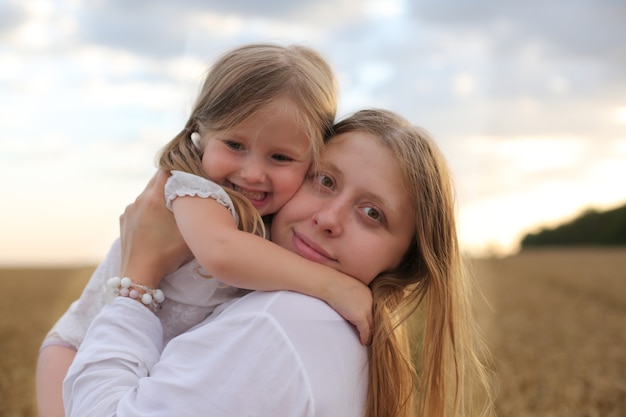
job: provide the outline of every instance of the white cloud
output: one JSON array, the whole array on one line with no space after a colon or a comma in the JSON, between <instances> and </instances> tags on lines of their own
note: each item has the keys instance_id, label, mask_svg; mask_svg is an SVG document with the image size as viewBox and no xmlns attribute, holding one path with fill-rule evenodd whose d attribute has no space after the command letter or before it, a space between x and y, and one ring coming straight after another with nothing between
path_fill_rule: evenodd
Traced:
<instances>
[{"instance_id":1,"label":"white cloud","mask_svg":"<svg viewBox=\"0 0 626 417\"><path fill-rule=\"evenodd\" d=\"M406 6L405 1L401 0L371 0L367 3L366 10L367 14L371 17L376 19L387 18L396 18L402 16L406 11Z\"/></svg>"},{"instance_id":2,"label":"white cloud","mask_svg":"<svg viewBox=\"0 0 626 417\"><path fill-rule=\"evenodd\" d=\"M616 157L626 158L626 137L623 138L617 139L616 139L613 145L614 153Z\"/></svg>"},{"instance_id":3,"label":"white cloud","mask_svg":"<svg viewBox=\"0 0 626 417\"><path fill-rule=\"evenodd\" d=\"M475 81L471 74L464 72L456 75L454 80L454 84L455 92L460 96L464 97L468 96L473 92L475 85Z\"/></svg>"},{"instance_id":4,"label":"white cloud","mask_svg":"<svg viewBox=\"0 0 626 417\"><path fill-rule=\"evenodd\" d=\"M584 138L574 137L518 137L499 141L490 139L488 146L494 146L493 158L503 160L505 164L513 166L521 174L542 172L556 169L571 168L577 166L584 157L588 145Z\"/></svg>"},{"instance_id":5,"label":"white cloud","mask_svg":"<svg viewBox=\"0 0 626 417\"><path fill-rule=\"evenodd\" d=\"M549 89L554 92L558 94L563 94L568 92L570 88L570 83L565 77L557 76L556 77L552 78L549 83Z\"/></svg>"},{"instance_id":6,"label":"white cloud","mask_svg":"<svg viewBox=\"0 0 626 417\"><path fill-rule=\"evenodd\" d=\"M615 114L614 118L616 122L622 124L626 124L626 106L622 106L624 107L620 107L615 111L614 115Z\"/></svg>"},{"instance_id":7,"label":"white cloud","mask_svg":"<svg viewBox=\"0 0 626 417\"><path fill-rule=\"evenodd\" d=\"M155 152L181 128L210 63L224 51L242 43L266 41L307 44L320 51L334 66L341 86L341 114L367 106L388 107L433 132L450 161L460 190L463 240L476 247L500 246L511 249L525 229L570 216L587 205L607 205L626 199L626 192L615 186L615 179L626 177L626 111L621 93L626 82L626 57L620 47L626 40L626 27L612 17L625 13L621 2L591 2L535 4L481 0L475 5L454 1L353 0L292 2L287 0L207 2L196 0L157 2L144 0L95 2L6 1L0 14L0 89L0 175L7 179L18 173L19 181L3 182L0 191L11 200L4 204L3 245L59 259L80 255L69 243L91 241L101 254L117 231L117 215L151 175ZM0 263L12 260L18 254L0 253ZM37 237L24 238L24 230L35 230ZM49 255L57 248L66 254Z\"/></svg>"}]
</instances>

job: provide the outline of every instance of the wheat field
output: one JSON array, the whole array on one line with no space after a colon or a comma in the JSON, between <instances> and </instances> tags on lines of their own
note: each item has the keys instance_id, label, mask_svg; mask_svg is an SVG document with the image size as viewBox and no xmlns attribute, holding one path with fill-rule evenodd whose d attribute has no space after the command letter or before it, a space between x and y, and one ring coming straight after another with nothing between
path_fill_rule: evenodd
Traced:
<instances>
[{"instance_id":1,"label":"wheat field","mask_svg":"<svg viewBox=\"0 0 626 417\"><path fill-rule=\"evenodd\" d=\"M507 258L477 259L472 261L473 271L484 294L484 300L476 299L477 314L486 339L494 357L499 389L496 401L497 415L501 417L564 417L622 417L626 415L626 248L614 249L547 249L528 251ZM0 417L33 417L37 415L34 393L34 377L38 347L47 330L81 290L93 267L47 269L0 269L0 294L4 295L0 307Z\"/></svg>"}]
</instances>

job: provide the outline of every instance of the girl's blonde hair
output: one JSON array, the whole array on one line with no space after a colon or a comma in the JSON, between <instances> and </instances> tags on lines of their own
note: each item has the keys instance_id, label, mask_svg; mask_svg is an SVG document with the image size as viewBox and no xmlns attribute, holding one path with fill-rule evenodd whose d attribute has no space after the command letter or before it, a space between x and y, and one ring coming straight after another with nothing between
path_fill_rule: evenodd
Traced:
<instances>
[{"instance_id":1,"label":"girl's blonde hair","mask_svg":"<svg viewBox=\"0 0 626 417\"><path fill-rule=\"evenodd\" d=\"M158 158L158 167L167 170L179 170L206 177L202 168L202 150L198 150L189 138L193 132L198 132L203 136L206 131L217 132L228 131L276 99L287 98L295 107L297 120L309 137L313 163L317 163L324 142L332 128L337 104L336 82L330 66L318 53L304 46L294 45L285 47L271 44L252 44L237 48L225 54L215 62L208 74L185 127L161 151ZM254 233L264 231L262 220L250 202L235 191L226 189L234 204L240 218L240 229Z\"/></svg>"},{"instance_id":2,"label":"girl's blonde hair","mask_svg":"<svg viewBox=\"0 0 626 417\"><path fill-rule=\"evenodd\" d=\"M450 174L441 153L425 131L410 125L406 120L391 112L380 110L363 110L335 125L334 134L357 131L373 134L382 145L392 151L403 174L402 180L412 201L413 209L407 216L414 216L414 237L401 263L396 270L379 275L370 284L374 299L374 335L369 351L369 382L366 408L368 417L407 417L416 412L419 416L434 417L463 415L463 410L470 408L470 396L465 391L466 386L477 381L489 392L487 373L477 354L478 347L473 339L478 335L472 319L468 289L468 276L464 274L457 239L455 220L454 195ZM422 312L421 347L413 356L409 349L409 337L408 319L416 317L415 311Z\"/></svg>"}]
</instances>

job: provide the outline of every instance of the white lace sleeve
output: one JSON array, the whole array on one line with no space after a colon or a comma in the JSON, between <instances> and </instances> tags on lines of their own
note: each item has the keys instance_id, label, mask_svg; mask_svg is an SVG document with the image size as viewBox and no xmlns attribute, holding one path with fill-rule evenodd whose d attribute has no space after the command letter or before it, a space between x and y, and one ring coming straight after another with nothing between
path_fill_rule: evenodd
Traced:
<instances>
[{"instance_id":1,"label":"white lace sleeve","mask_svg":"<svg viewBox=\"0 0 626 417\"><path fill-rule=\"evenodd\" d=\"M166 207L172 211L172 202L175 198L185 196L196 196L204 198L212 198L227 208L233 216L237 224L239 224L239 219L231 199L223 188L219 185L207 179L195 175L180 171L172 171L170 177L167 181L165 187Z\"/></svg>"}]
</instances>

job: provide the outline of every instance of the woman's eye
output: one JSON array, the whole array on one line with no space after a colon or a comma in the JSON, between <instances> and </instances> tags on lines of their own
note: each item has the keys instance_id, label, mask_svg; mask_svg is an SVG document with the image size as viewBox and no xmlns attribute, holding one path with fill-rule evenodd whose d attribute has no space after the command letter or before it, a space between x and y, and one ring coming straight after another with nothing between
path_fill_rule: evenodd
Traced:
<instances>
[{"instance_id":1,"label":"woman's eye","mask_svg":"<svg viewBox=\"0 0 626 417\"><path fill-rule=\"evenodd\" d=\"M378 210L374 208L370 207L366 207L362 209L368 217L369 218L376 221L380 222L384 221L382 213Z\"/></svg>"},{"instance_id":2,"label":"woman's eye","mask_svg":"<svg viewBox=\"0 0 626 417\"><path fill-rule=\"evenodd\" d=\"M233 150L237 150L237 151L245 149L244 148L244 147L241 143L233 141L228 141L228 140L224 142L226 145L228 147Z\"/></svg>"},{"instance_id":3,"label":"woman's eye","mask_svg":"<svg viewBox=\"0 0 626 417\"><path fill-rule=\"evenodd\" d=\"M331 178L326 175L322 174L318 174L316 177L316 181L321 187L328 188L333 188L334 184Z\"/></svg>"}]
</instances>

